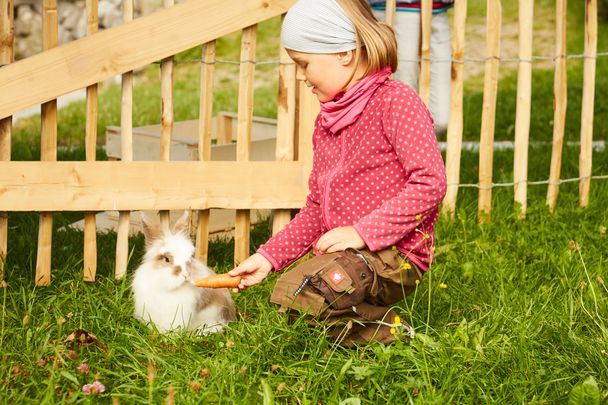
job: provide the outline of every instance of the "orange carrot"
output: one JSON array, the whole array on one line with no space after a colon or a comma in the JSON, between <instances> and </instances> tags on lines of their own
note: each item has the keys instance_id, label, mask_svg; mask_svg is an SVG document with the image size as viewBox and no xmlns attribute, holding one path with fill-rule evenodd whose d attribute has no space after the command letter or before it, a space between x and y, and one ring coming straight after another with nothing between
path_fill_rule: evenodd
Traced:
<instances>
[{"instance_id":1,"label":"orange carrot","mask_svg":"<svg viewBox=\"0 0 608 405\"><path fill-rule=\"evenodd\" d=\"M242 278L239 276L234 277L227 274L217 274L202 279L196 280L193 284L198 287L215 288L237 288Z\"/></svg>"}]
</instances>

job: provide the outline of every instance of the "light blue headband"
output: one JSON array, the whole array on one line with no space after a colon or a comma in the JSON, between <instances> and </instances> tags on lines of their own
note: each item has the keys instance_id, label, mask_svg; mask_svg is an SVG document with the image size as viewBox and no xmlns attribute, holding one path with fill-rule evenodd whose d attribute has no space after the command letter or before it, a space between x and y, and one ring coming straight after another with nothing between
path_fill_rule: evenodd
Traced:
<instances>
[{"instance_id":1,"label":"light blue headband","mask_svg":"<svg viewBox=\"0 0 608 405\"><path fill-rule=\"evenodd\" d=\"M287 49L308 53L336 53L356 49L356 29L344 11L335 0L299 0L288 11L282 25L281 38L283 46Z\"/></svg>"}]
</instances>

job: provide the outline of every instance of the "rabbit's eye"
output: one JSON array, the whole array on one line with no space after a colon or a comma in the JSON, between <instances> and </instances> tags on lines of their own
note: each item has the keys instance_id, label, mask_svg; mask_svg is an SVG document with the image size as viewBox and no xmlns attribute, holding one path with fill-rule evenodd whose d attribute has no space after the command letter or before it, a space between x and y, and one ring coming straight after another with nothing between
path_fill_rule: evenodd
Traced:
<instances>
[{"instance_id":1,"label":"rabbit's eye","mask_svg":"<svg viewBox=\"0 0 608 405\"><path fill-rule=\"evenodd\" d=\"M165 262L166 263L170 263L170 261L169 257L165 256L167 255L162 255L161 258L161 260Z\"/></svg>"}]
</instances>

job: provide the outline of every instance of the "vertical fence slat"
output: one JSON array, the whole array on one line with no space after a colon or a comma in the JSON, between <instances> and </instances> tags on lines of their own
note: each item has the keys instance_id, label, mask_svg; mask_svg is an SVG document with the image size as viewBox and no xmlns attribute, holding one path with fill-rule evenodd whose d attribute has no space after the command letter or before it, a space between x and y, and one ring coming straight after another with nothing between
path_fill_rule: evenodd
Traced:
<instances>
[{"instance_id":1,"label":"vertical fence slat","mask_svg":"<svg viewBox=\"0 0 608 405\"><path fill-rule=\"evenodd\" d=\"M40 286L45 286L50 284L51 278L51 255L52 237L53 217L51 212L40 212L36 272L36 284ZM57 103L55 99L41 105L41 161L55 161L57 158ZM57 4L57 0L43 0L43 51L56 47L58 44L58 27Z\"/></svg>"},{"instance_id":2,"label":"vertical fence slat","mask_svg":"<svg viewBox=\"0 0 608 405\"><path fill-rule=\"evenodd\" d=\"M518 215L520 219L525 218L527 206L527 190L528 154L531 108L532 58L533 22L534 1L519 0L519 51L518 74L514 148L514 200L519 206Z\"/></svg>"},{"instance_id":3,"label":"vertical fence slat","mask_svg":"<svg viewBox=\"0 0 608 405\"><path fill-rule=\"evenodd\" d=\"M14 62L14 4L13 0L0 0L0 10L6 10L6 13L0 12L0 65L6 65ZM6 283L4 279L4 268L8 250L8 212L0 212L0 288L6 287ZM10 116L0 120L0 161L10 161L11 155L12 116Z\"/></svg>"},{"instance_id":4,"label":"vertical fence slat","mask_svg":"<svg viewBox=\"0 0 608 405\"><path fill-rule=\"evenodd\" d=\"M559 188L565 128L567 104L567 78L566 55L566 26L567 0L557 0L556 5L556 31L555 54L554 93L554 118L552 150L550 169L549 181L547 193L547 203L550 212L554 212L556 206Z\"/></svg>"},{"instance_id":5,"label":"vertical fence slat","mask_svg":"<svg viewBox=\"0 0 608 405\"><path fill-rule=\"evenodd\" d=\"M232 143L233 137L232 135L233 131L233 117L225 112L218 113L218 123L217 144L219 145Z\"/></svg>"},{"instance_id":6,"label":"vertical fence slat","mask_svg":"<svg viewBox=\"0 0 608 405\"><path fill-rule=\"evenodd\" d=\"M482 119L480 137L479 166L479 188L478 210L480 222L489 222L491 213L492 179L493 149L496 106L498 79L500 48L501 22L501 5L500 0L487 0L487 20L486 57L484 79L484 88L482 112Z\"/></svg>"},{"instance_id":7,"label":"vertical fence slat","mask_svg":"<svg viewBox=\"0 0 608 405\"><path fill-rule=\"evenodd\" d=\"M453 26L452 49L452 70L451 97L449 117L447 132L446 167L447 181L447 191L443 203L443 214L452 218L454 218L458 190L458 186L460 179L460 170L462 139L463 135L463 86L465 33L467 10L467 0L460 0L455 3L454 8Z\"/></svg>"},{"instance_id":8,"label":"vertical fence slat","mask_svg":"<svg viewBox=\"0 0 608 405\"><path fill-rule=\"evenodd\" d=\"M299 81L298 86L298 99L297 136L297 144L298 148L297 157L298 161L305 162L308 166L307 173L311 172L313 159L312 148L312 135L314 131L314 126L315 120L320 110L320 105L318 99L310 90L304 81Z\"/></svg>"},{"instance_id":9,"label":"vertical fence slat","mask_svg":"<svg viewBox=\"0 0 608 405\"><path fill-rule=\"evenodd\" d=\"M133 106L133 71L122 74L121 93L121 161L129 162L133 160L132 128L133 128L132 116ZM128 262L128 243L130 219L130 211L120 211L117 230L116 249L115 278L122 279L126 274ZM123 0L123 22L126 23L133 20L133 0Z\"/></svg>"},{"instance_id":10,"label":"vertical fence slat","mask_svg":"<svg viewBox=\"0 0 608 405\"><path fill-rule=\"evenodd\" d=\"M387 0L385 4L385 23L391 27L394 27L395 18L396 14L396 0Z\"/></svg>"},{"instance_id":11,"label":"vertical fence slat","mask_svg":"<svg viewBox=\"0 0 608 405\"><path fill-rule=\"evenodd\" d=\"M86 122L85 139L86 161L96 161L97 128L98 108L98 85L94 84L87 87L86 92ZM84 219L84 281L91 282L95 280L97 267L96 219L95 212L86 212ZM98 30L99 21L98 14L98 0L86 0L87 18L87 35L95 34Z\"/></svg>"},{"instance_id":12,"label":"vertical fence slat","mask_svg":"<svg viewBox=\"0 0 608 405\"><path fill-rule=\"evenodd\" d=\"M248 161L250 156L250 145L253 110L253 92L256 50L256 45L257 25L254 25L242 30L240 65L238 105L236 157L237 161ZM235 233L235 251L234 258L235 264L240 263L249 256L250 224L250 210L236 210Z\"/></svg>"},{"instance_id":13,"label":"vertical fence slat","mask_svg":"<svg viewBox=\"0 0 608 405\"><path fill-rule=\"evenodd\" d=\"M430 72L431 66L431 38L432 16L432 0L421 0L420 5L421 31L420 38L420 64L419 87L419 94L424 103L428 106L430 94L431 76Z\"/></svg>"},{"instance_id":14,"label":"vertical fence slat","mask_svg":"<svg viewBox=\"0 0 608 405\"><path fill-rule=\"evenodd\" d=\"M592 169L592 154L594 107L595 79L597 50L598 20L598 15L597 0L586 0L585 17L584 73L581 115L581 131L580 135L581 143L581 147L579 159L579 206L584 207L588 206Z\"/></svg>"},{"instance_id":15,"label":"vertical fence slat","mask_svg":"<svg viewBox=\"0 0 608 405\"><path fill-rule=\"evenodd\" d=\"M200 85L199 137L198 148L198 159L201 161L207 161L211 159L211 125L213 110L213 91L215 64L215 58L216 42L212 41L203 45L202 50L201 78ZM208 257L209 225L210 209L198 210L198 222L196 228L196 257L204 263L207 263Z\"/></svg>"},{"instance_id":16,"label":"vertical fence slat","mask_svg":"<svg viewBox=\"0 0 608 405\"><path fill-rule=\"evenodd\" d=\"M279 59L280 63L279 68L279 87L278 91L277 116L276 161L290 161L294 159L295 147L294 149L295 135L296 93L296 66L291 60L285 49L281 45ZM275 210L273 217L273 235L279 232L291 219L291 211L287 209L285 210Z\"/></svg>"},{"instance_id":17,"label":"vertical fence slat","mask_svg":"<svg viewBox=\"0 0 608 405\"><path fill-rule=\"evenodd\" d=\"M173 56L165 58L161 62L161 124L160 147L160 161L170 161L171 143L174 119L173 112L173 86L174 58ZM160 212L160 220L163 227L168 228L170 220L170 212L164 210ZM164 7L167 8L174 6L174 0L163 0Z\"/></svg>"}]
</instances>

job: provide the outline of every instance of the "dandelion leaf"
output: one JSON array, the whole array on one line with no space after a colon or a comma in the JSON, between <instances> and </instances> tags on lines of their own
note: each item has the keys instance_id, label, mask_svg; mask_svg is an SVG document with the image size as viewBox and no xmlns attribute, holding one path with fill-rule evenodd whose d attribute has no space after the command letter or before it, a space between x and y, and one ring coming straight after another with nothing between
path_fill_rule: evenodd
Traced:
<instances>
[{"instance_id":1,"label":"dandelion leaf","mask_svg":"<svg viewBox=\"0 0 608 405\"><path fill-rule=\"evenodd\" d=\"M568 405L600 405L600 392L596 380L591 376L590 376L581 383L577 384L571 391L568 398Z\"/></svg>"}]
</instances>

